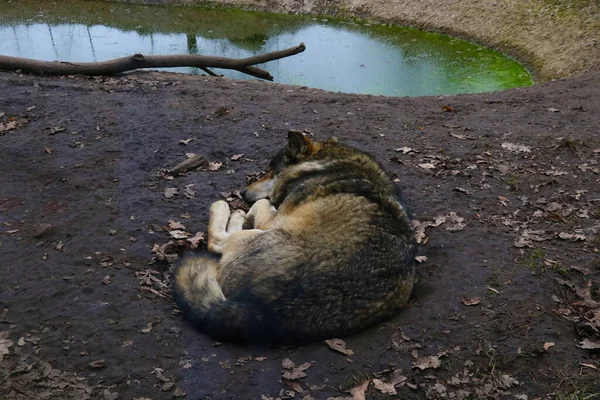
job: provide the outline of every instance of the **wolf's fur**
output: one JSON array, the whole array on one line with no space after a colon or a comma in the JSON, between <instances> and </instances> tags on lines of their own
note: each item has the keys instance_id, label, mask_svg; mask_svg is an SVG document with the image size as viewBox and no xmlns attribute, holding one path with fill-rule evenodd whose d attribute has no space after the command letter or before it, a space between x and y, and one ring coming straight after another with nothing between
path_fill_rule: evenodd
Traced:
<instances>
[{"instance_id":1,"label":"wolf's fur","mask_svg":"<svg viewBox=\"0 0 600 400\"><path fill-rule=\"evenodd\" d=\"M408 215L400 203L393 184L383 170L368 154L340 144L332 139L322 143L310 140L299 133L290 132L288 146L274 158L265 176L245 189L243 196L254 204L246 217L238 210L231 215L226 201L218 201L211 206L209 224L209 251L221 254L221 259L209 255L187 256L175 271L174 296L185 315L203 331L219 340L278 343L298 343L348 335L362 330L388 317L398 308L408 304L414 281L415 240ZM241 230L245 219L255 229Z\"/></svg>"}]
</instances>

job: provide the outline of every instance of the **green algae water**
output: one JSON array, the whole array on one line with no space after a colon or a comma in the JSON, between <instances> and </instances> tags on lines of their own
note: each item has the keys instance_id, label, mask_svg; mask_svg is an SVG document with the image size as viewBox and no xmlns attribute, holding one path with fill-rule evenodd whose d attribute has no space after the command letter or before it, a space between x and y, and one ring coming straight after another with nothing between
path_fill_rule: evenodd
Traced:
<instances>
[{"instance_id":1,"label":"green algae water","mask_svg":"<svg viewBox=\"0 0 600 400\"><path fill-rule=\"evenodd\" d=\"M42 60L94 62L135 54L198 54L242 58L295 46L301 42L306 44L306 51L298 55L260 65L275 77L275 82L343 92L392 96L416 96L487 92L532 85L531 75L519 63L497 52L447 36L408 28L329 19L223 9L215 9L185 6L165 6L74 0L58 0L52 3L29 0L0 0L0 54ZM219 74L238 79L256 79L235 71L216 70ZM204 72L195 68L173 68L169 71L199 74Z\"/></svg>"}]
</instances>

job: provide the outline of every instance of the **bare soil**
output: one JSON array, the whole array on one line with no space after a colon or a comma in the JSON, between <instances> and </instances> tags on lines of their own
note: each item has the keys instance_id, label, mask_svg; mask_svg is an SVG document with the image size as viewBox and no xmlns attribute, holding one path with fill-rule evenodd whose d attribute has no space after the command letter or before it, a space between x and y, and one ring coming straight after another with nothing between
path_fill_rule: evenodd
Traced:
<instances>
[{"instance_id":1,"label":"bare soil","mask_svg":"<svg viewBox=\"0 0 600 400\"><path fill-rule=\"evenodd\" d=\"M156 73L138 73L116 78L46 78L0 73L0 274L0 399L133 398L167 399L187 395L188 399L360 398L361 388L347 392L368 379L367 398L384 399L383 384L393 382L399 398L551 398L600 393L598 350L581 348L599 346L600 219L600 72L590 72L579 77L500 93L420 98L391 98L331 93L303 87ZM322 139L332 136L370 152L398 179L422 229L422 256L414 302L389 322L345 340L353 355L344 355L321 343L295 348L251 347L216 343L187 325L169 298L169 264L190 242L170 238L169 220L182 223L189 234L206 231L209 203L226 196L234 207L245 206L235 195L283 143L290 127ZM169 180L163 171L185 159L187 153L202 154L210 164ZM306 378L282 380L282 360L304 365Z\"/></svg>"}]
</instances>

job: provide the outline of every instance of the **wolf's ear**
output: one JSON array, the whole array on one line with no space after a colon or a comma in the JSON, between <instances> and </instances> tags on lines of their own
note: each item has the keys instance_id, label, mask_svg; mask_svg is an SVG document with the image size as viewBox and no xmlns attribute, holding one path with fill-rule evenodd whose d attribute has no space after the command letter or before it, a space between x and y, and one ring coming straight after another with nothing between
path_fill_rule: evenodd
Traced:
<instances>
[{"instance_id":1,"label":"wolf's ear","mask_svg":"<svg viewBox=\"0 0 600 400\"><path fill-rule=\"evenodd\" d=\"M308 154L311 141L300 132L292 130L288 131L288 147L285 154L293 160L297 160Z\"/></svg>"}]
</instances>

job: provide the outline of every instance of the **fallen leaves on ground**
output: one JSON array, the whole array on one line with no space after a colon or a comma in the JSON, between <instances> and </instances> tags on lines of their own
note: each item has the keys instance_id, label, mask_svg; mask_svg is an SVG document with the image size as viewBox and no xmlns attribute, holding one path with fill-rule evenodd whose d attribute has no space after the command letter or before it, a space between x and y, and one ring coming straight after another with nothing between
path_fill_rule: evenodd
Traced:
<instances>
[{"instance_id":1,"label":"fallen leaves on ground","mask_svg":"<svg viewBox=\"0 0 600 400\"><path fill-rule=\"evenodd\" d=\"M387 382L383 380L379 379L373 379L372 381L376 390L377 390L384 394L392 395L392 396L397 394L396 387L399 386L401 387L406 385L408 382L408 377L402 374L403 370L394 370L391 377L389 377Z\"/></svg>"},{"instance_id":2,"label":"fallen leaves on ground","mask_svg":"<svg viewBox=\"0 0 600 400\"><path fill-rule=\"evenodd\" d=\"M179 189L175 187L171 187L169 188L165 188L164 192L163 193L165 198L169 199L174 197L174 196L179 194Z\"/></svg>"},{"instance_id":3,"label":"fallen leaves on ground","mask_svg":"<svg viewBox=\"0 0 600 400\"><path fill-rule=\"evenodd\" d=\"M11 117L8 122L3 122L5 123L0 122L0 136L4 135L6 132L20 128L25 125L28 121L25 119L21 118L17 119L18 118Z\"/></svg>"},{"instance_id":4,"label":"fallen leaves on ground","mask_svg":"<svg viewBox=\"0 0 600 400\"><path fill-rule=\"evenodd\" d=\"M371 381L367 380L355 387L350 390L350 394L352 395L352 400L365 400L365 392L368 388L368 386L370 382Z\"/></svg>"},{"instance_id":5,"label":"fallen leaves on ground","mask_svg":"<svg viewBox=\"0 0 600 400\"><path fill-rule=\"evenodd\" d=\"M293 361L289 359L283 359L282 362L282 367L284 371L282 371L283 378L291 381L300 379L306 377L306 373L304 371L308 370L312 365L310 362L306 362L297 367L295 365Z\"/></svg>"},{"instance_id":6,"label":"fallen leaves on ground","mask_svg":"<svg viewBox=\"0 0 600 400\"><path fill-rule=\"evenodd\" d=\"M169 220L168 223L168 229L171 230L186 230L185 225L184 225L180 222L175 221L173 220Z\"/></svg>"},{"instance_id":7,"label":"fallen leaves on ground","mask_svg":"<svg viewBox=\"0 0 600 400\"><path fill-rule=\"evenodd\" d=\"M426 170L431 170L436 168L435 164L431 163L421 163L423 164L418 164L419 167Z\"/></svg>"},{"instance_id":8,"label":"fallen leaves on ground","mask_svg":"<svg viewBox=\"0 0 600 400\"><path fill-rule=\"evenodd\" d=\"M526 229L521 232L520 238L513 242L514 247L520 248L524 247L528 247L533 248L533 242L538 242L545 241L550 239L550 237L546 231L542 230L530 230Z\"/></svg>"},{"instance_id":9,"label":"fallen leaves on ground","mask_svg":"<svg viewBox=\"0 0 600 400\"><path fill-rule=\"evenodd\" d=\"M530 153L531 151L531 147L523 145L511 143L509 142L505 142L501 144L502 148L510 152L519 153Z\"/></svg>"},{"instance_id":10,"label":"fallen leaves on ground","mask_svg":"<svg viewBox=\"0 0 600 400\"><path fill-rule=\"evenodd\" d=\"M0 391L2 398L13 399L73 399L88 400L94 398L103 398L102 393L106 388L105 383L101 380L94 386L89 385L86 378L82 377L79 373L68 373L55 368L49 363L42 360L25 357L13 358L9 367L10 379L0 380ZM0 369L0 375L8 376L8 372Z\"/></svg>"},{"instance_id":11,"label":"fallen leaves on ground","mask_svg":"<svg viewBox=\"0 0 600 400\"><path fill-rule=\"evenodd\" d=\"M2 331L4 332L0 332L0 362L2 362L4 356L8 354L9 354L9 348L13 346L14 342L13 341L9 339L9 332L7 331Z\"/></svg>"},{"instance_id":12,"label":"fallen leaves on ground","mask_svg":"<svg viewBox=\"0 0 600 400\"><path fill-rule=\"evenodd\" d=\"M477 297L473 298L468 298L462 297L461 300L463 304L467 306L471 306L476 305L480 303L480 298Z\"/></svg>"},{"instance_id":13,"label":"fallen leaves on ground","mask_svg":"<svg viewBox=\"0 0 600 400\"><path fill-rule=\"evenodd\" d=\"M88 365L89 368L94 369L98 369L103 368L106 366L106 362L104 359L100 359L90 362Z\"/></svg>"},{"instance_id":14,"label":"fallen leaves on ground","mask_svg":"<svg viewBox=\"0 0 600 400\"><path fill-rule=\"evenodd\" d=\"M169 300L170 298L170 274L168 275L163 274L161 279L155 275L161 276L160 272L153 270L148 269L144 271L136 271L136 276L142 292L151 293L161 298Z\"/></svg>"},{"instance_id":15,"label":"fallen leaves on ground","mask_svg":"<svg viewBox=\"0 0 600 400\"><path fill-rule=\"evenodd\" d=\"M207 169L210 171L217 171L222 167L222 163L220 162L209 162L208 165Z\"/></svg>"},{"instance_id":16,"label":"fallen leaves on ground","mask_svg":"<svg viewBox=\"0 0 600 400\"><path fill-rule=\"evenodd\" d=\"M591 340L586 338L581 341L579 347L583 349L588 349L595 350L600 349L600 340Z\"/></svg>"},{"instance_id":17,"label":"fallen leaves on ground","mask_svg":"<svg viewBox=\"0 0 600 400\"><path fill-rule=\"evenodd\" d=\"M584 241L586 240L586 236L581 234L571 234L573 233L560 232L558 235L559 238L565 240L580 241Z\"/></svg>"},{"instance_id":18,"label":"fallen leaves on ground","mask_svg":"<svg viewBox=\"0 0 600 400\"><path fill-rule=\"evenodd\" d=\"M66 130L67 129L61 126L54 126L56 127L50 127L45 129L48 130L48 135L54 135L57 133L62 132Z\"/></svg>"},{"instance_id":19,"label":"fallen leaves on ground","mask_svg":"<svg viewBox=\"0 0 600 400\"><path fill-rule=\"evenodd\" d=\"M333 338L335 339L331 339L325 340L325 344L330 348L335 351L339 352L345 355L353 355L354 353L352 350L346 347L346 343L341 339Z\"/></svg>"},{"instance_id":20,"label":"fallen leaves on ground","mask_svg":"<svg viewBox=\"0 0 600 400\"><path fill-rule=\"evenodd\" d=\"M165 392L169 391L175 387L174 379L166 375L164 370L161 368L153 368L151 375L155 375L157 379L161 382L162 382L161 391Z\"/></svg>"},{"instance_id":21,"label":"fallen leaves on ground","mask_svg":"<svg viewBox=\"0 0 600 400\"><path fill-rule=\"evenodd\" d=\"M448 231L455 232L462 231L466 226L465 219L459 216L458 216L456 212L451 212L446 216L447 220L446 219L447 224L445 228Z\"/></svg>"},{"instance_id":22,"label":"fallen leaves on ground","mask_svg":"<svg viewBox=\"0 0 600 400\"><path fill-rule=\"evenodd\" d=\"M198 248L201 242L203 242L205 236L204 232L195 232L197 233L193 236L186 239L190 244L190 249L194 249Z\"/></svg>"},{"instance_id":23,"label":"fallen leaves on ground","mask_svg":"<svg viewBox=\"0 0 600 400\"><path fill-rule=\"evenodd\" d=\"M546 352L547 351L552 347L555 346L555 342L546 342L545 344L544 342L543 348Z\"/></svg>"},{"instance_id":24,"label":"fallen leaves on ground","mask_svg":"<svg viewBox=\"0 0 600 400\"><path fill-rule=\"evenodd\" d=\"M418 153L418 151L409 147L400 147L402 148L397 148L393 150L396 152L402 152L403 154L407 154L412 152L413 153Z\"/></svg>"},{"instance_id":25,"label":"fallen leaves on ground","mask_svg":"<svg viewBox=\"0 0 600 400\"><path fill-rule=\"evenodd\" d=\"M423 357L417 357L413 362L413 366L421 370L430 369L428 368L437 369L441 364L440 356L425 356Z\"/></svg>"},{"instance_id":26,"label":"fallen leaves on ground","mask_svg":"<svg viewBox=\"0 0 600 400\"><path fill-rule=\"evenodd\" d=\"M148 322L141 330L140 328L140 333L146 334L152 331L154 323L152 322Z\"/></svg>"}]
</instances>

